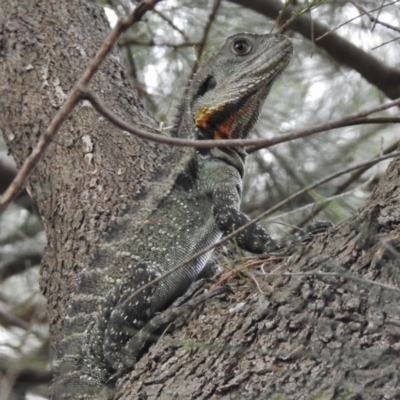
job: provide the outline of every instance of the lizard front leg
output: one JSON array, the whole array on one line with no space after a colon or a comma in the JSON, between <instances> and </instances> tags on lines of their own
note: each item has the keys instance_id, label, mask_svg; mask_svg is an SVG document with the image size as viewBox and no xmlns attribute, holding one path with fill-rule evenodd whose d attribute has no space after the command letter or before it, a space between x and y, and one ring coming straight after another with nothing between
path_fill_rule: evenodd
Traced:
<instances>
[{"instance_id":1,"label":"lizard front leg","mask_svg":"<svg viewBox=\"0 0 400 400\"><path fill-rule=\"evenodd\" d=\"M295 234L279 240L274 240L260 224L256 223L237 235L236 238L239 247L252 253L258 254L276 251L284 247L312 240L315 235L325 231L333 226L331 222L324 221L313 223L308 227L306 231L301 231ZM215 220L218 227L224 235L228 235L234 230L239 228L249 222L250 220L246 215L239 211L239 192L235 187L224 185L215 190L213 194L213 211Z\"/></svg>"},{"instance_id":2,"label":"lizard front leg","mask_svg":"<svg viewBox=\"0 0 400 400\"><path fill-rule=\"evenodd\" d=\"M224 235L230 234L233 230L237 229L249 222L251 220L246 215L239 211L240 198L238 189L229 185L222 185L213 191L213 212L215 221L218 228L222 231ZM259 254L267 252L275 251L285 246L284 242L275 241L260 224L255 223L251 226L237 235L236 238L239 247L252 253Z\"/></svg>"}]
</instances>

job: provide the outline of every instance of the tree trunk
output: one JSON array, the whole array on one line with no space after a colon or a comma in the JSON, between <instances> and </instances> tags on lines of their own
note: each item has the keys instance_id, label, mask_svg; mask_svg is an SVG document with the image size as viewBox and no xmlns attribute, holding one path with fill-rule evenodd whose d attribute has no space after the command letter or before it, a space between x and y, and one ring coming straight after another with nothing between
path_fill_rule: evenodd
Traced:
<instances>
[{"instance_id":1,"label":"tree trunk","mask_svg":"<svg viewBox=\"0 0 400 400\"><path fill-rule=\"evenodd\" d=\"M274 394L287 394L279 398L350 398L399 399L400 362L399 277L400 168L398 159L392 162L386 174L358 215L327 233L279 263L268 261L263 269L296 272L324 271L334 274L293 276L256 276L259 288L247 277L239 275L229 281L232 293L209 302L181 321L145 354L131 373L119 380L117 397L126 399L153 398L246 399L267 398ZM41 288L47 300L53 347L60 341L65 307L75 286L77 275L87 264L103 233L127 205L131 195L152 186L152 180L168 179L167 163L179 150L140 140L117 129L98 115L88 103L82 101L63 125L55 140L29 181L29 189L36 200L45 225L48 243L42 265ZM19 167L23 162L106 36L109 28L97 1L0 0L0 128ZM149 129L156 123L144 110L135 92L129 85L117 54L113 53L104 63L91 85L111 110L130 123ZM393 285L393 289L383 287L370 281Z\"/></svg>"},{"instance_id":2,"label":"tree trunk","mask_svg":"<svg viewBox=\"0 0 400 400\"><path fill-rule=\"evenodd\" d=\"M169 147L139 140L115 127L98 114L87 102L81 102L62 126L55 140L29 180L29 189L36 201L46 229L47 245L41 270L41 288L47 300L50 325L54 345L59 339L66 304L75 286L77 274L87 265L89 258L104 232L127 205L130 196L143 189L144 184L165 173L165 161L170 158L172 151ZM18 166L22 164L64 101L67 95L103 42L110 30L102 9L95 1L77 0L68 2L29 0L20 1L0 0L0 54L1 110L0 129ZM91 83L91 87L112 111L125 120L141 128L150 129L156 125L153 119L147 114L136 93L129 84L117 53L113 52L105 61Z\"/></svg>"}]
</instances>

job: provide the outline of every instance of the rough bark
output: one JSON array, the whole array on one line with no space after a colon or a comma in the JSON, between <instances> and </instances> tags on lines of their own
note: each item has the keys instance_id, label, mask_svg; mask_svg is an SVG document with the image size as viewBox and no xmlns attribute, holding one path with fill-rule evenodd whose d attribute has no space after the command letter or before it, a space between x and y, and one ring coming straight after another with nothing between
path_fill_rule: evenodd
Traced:
<instances>
[{"instance_id":1,"label":"rough bark","mask_svg":"<svg viewBox=\"0 0 400 400\"><path fill-rule=\"evenodd\" d=\"M400 292L399 288L400 210L398 201L400 194L400 159L393 162L366 204L357 216L334 229L279 263L266 262L263 269L294 272L324 271L342 276L277 276L257 277L262 294L250 278L238 277L228 282L233 293L205 305L183 321L178 321L172 332L163 336L138 363L134 371L119 383L118 399L174 399L178 398L215 399L387 399L400 399ZM396 290L390 290L366 281L366 279L393 286Z\"/></svg>"},{"instance_id":2,"label":"rough bark","mask_svg":"<svg viewBox=\"0 0 400 400\"><path fill-rule=\"evenodd\" d=\"M36 201L45 225L48 242L42 263L41 288L47 300L49 319L54 342L58 342L66 303L75 285L77 274L87 263L103 233L126 205L130 195L142 189L143 185L158 174L162 179L166 160L171 154L171 148L139 140L116 128L99 116L87 102L81 102L64 124L53 143L29 181L28 187ZM50 122L68 93L100 46L110 29L101 8L96 1L75 0L66 2L30 0L0 0L0 129L16 162L20 166ZM104 63L90 85L98 93L111 110L127 121L147 129L155 126L154 121L145 111L135 92L129 85L117 54L114 52Z\"/></svg>"},{"instance_id":3,"label":"rough bark","mask_svg":"<svg viewBox=\"0 0 400 400\"><path fill-rule=\"evenodd\" d=\"M287 398L349 398L399 399L399 350L400 344L399 293L372 284L334 276L258 277L263 294L259 293L252 280L239 276L229 282L233 293L209 302L182 321L143 357L132 372L119 381L117 399L160 398L238 399L266 398L273 393L287 394ZM138 140L118 130L98 116L88 104L82 102L63 126L55 141L30 179L29 187L45 223L48 243L43 261L41 288L48 302L48 310L54 346L59 340L66 303L75 285L77 274L87 263L102 234L126 205L131 193L135 193L156 176L158 180L165 178L168 157L177 150ZM109 28L96 1L0 0L0 128L18 165L24 160L101 43ZM285 260L280 267L286 271L331 271L347 273L396 286L398 282L400 167L397 159L392 164L365 206L353 220L348 221ZM155 126L125 78L118 56L114 53L103 65L91 85L114 112L133 124ZM267 264L266 268L277 268L276 264Z\"/></svg>"}]
</instances>

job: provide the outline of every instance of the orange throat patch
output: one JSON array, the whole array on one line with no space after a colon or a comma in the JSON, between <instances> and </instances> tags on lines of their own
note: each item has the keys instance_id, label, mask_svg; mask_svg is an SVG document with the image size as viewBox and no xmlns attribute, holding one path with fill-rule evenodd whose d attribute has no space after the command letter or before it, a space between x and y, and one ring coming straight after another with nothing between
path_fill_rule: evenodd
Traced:
<instances>
[{"instance_id":1,"label":"orange throat patch","mask_svg":"<svg viewBox=\"0 0 400 400\"><path fill-rule=\"evenodd\" d=\"M254 98L250 97L240 108L233 112L230 109L229 104L220 106L213 108L206 106L200 107L195 114L195 122L197 127L211 134L213 140L230 139L235 139L240 138L240 133L244 127L241 125L249 123L247 122L253 118L242 118L247 116L252 115L251 108Z\"/></svg>"}]
</instances>

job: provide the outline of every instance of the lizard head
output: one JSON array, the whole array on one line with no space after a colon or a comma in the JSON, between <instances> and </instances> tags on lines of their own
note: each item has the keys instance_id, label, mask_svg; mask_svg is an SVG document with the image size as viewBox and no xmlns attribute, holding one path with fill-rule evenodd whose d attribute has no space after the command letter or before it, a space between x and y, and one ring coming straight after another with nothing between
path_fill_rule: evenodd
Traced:
<instances>
[{"instance_id":1,"label":"lizard head","mask_svg":"<svg viewBox=\"0 0 400 400\"><path fill-rule=\"evenodd\" d=\"M189 90L188 112L192 122L198 129L198 139L242 139L247 137L251 132L257 120L264 102L274 82L289 64L293 50L291 41L283 35L277 34L267 34L259 35L247 33L241 33L229 37L221 49L208 60L199 70L192 80Z\"/></svg>"}]
</instances>

